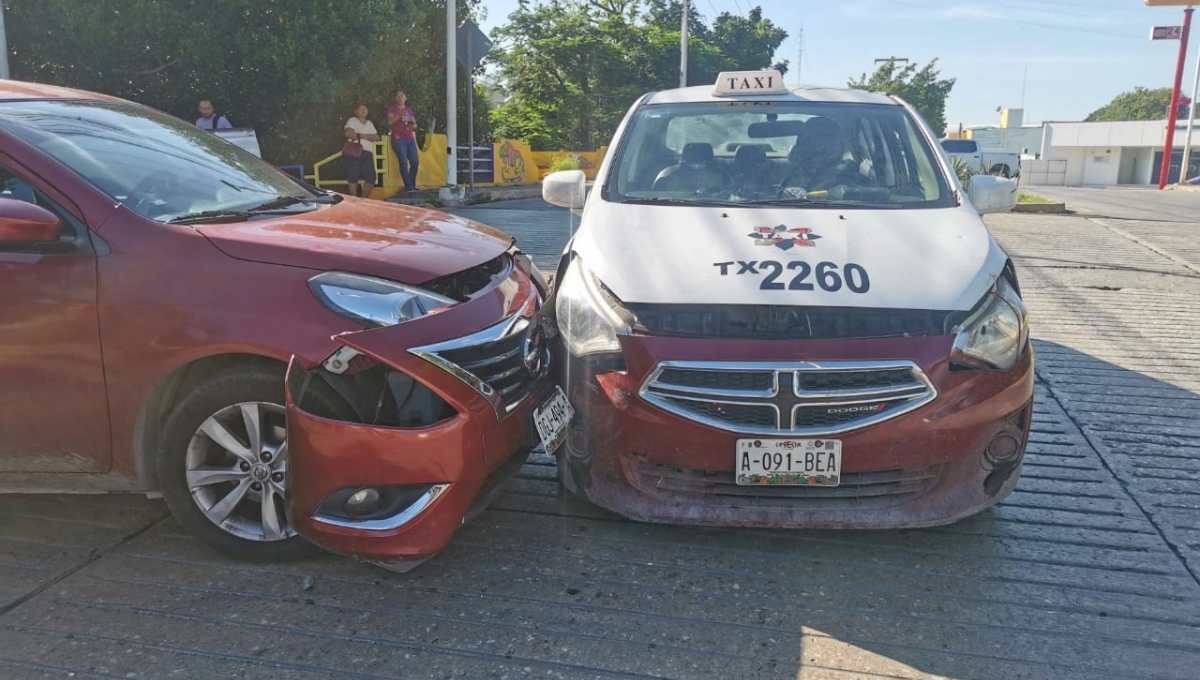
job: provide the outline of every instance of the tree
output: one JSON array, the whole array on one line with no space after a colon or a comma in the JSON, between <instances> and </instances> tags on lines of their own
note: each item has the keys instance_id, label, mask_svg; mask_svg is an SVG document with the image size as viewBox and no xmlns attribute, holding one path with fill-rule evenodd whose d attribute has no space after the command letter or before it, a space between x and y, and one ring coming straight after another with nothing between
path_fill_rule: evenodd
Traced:
<instances>
[{"instance_id":1,"label":"tree","mask_svg":"<svg viewBox=\"0 0 1200 680\"><path fill-rule=\"evenodd\" d=\"M1169 87L1150 89L1138 86L1132 91L1120 94L1107 104L1088 115L1084 122L1154 121L1165 119L1172 99L1172 91Z\"/></svg>"},{"instance_id":2,"label":"tree","mask_svg":"<svg viewBox=\"0 0 1200 680\"><path fill-rule=\"evenodd\" d=\"M192 120L198 98L211 98L236 126L253 126L259 134L264 156L276 162L312 162L335 152L342 140L341 127L358 99L368 104L377 127L384 124L384 112L397 84L405 88L423 127L434 114L444 118L445 1L405 0L357 0L348 3L325 0L5 0L15 78L98 91L137 101ZM476 0L456 0L462 16L469 16ZM465 111L465 76L458 101ZM465 115L457 117L465 131Z\"/></svg>"},{"instance_id":3,"label":"tree","mask_svg":"<svg viewBox=\"0 0 1200 680\"><path fill-rule=\"evenodd\" d=\"M940 70L936 69L937 61L936 57L923 67L918 68L917 63L909 63L899 69L896 60L890 60L880 65L872 75L863 74L856 80L849 81L848 86L852 88L873 91L897 96L913 106L926 120L935 133L940 134L946 128L945 111L946 101L956 81L954 78L940 79Z\"/></svg>"},{"instance_id":4,"label":"tree","mask_svg":"<svg viewBox=\"0 0 1200 680\"><path fill-rule=\"evenodd\" d=\"M499 135L526 140L536 149L568 148L588 151L608 141L627 108L644 93L678 86L681 10L678 3L665 0L550 0L536 3L522 2L506 24L494 32L500 76L511 96L493 113L493 125ZM723 13L710 28L698 13L689 14L689 83L712 83L721 70L749 70L767 67L787 34L762 17L761 9L755 7L746 18ZM776 65L786 70L786 62Z\"/></svg>"}]
</instances>

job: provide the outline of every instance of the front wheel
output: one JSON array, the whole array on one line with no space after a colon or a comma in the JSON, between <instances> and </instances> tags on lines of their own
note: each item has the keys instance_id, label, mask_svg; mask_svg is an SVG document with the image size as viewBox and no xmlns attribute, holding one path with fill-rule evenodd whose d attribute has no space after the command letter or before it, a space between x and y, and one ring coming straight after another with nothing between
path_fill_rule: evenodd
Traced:
<instances>
[{"instance_id":1,"label":"front wheel","mask_svg":"<svg viewBox=\"0 0 1200 680\"><path fill-rule=\"evenodd\" d=\"M287 431L283 367L257 365L224 369L205 379L183 396L165 424L157 464L163 495L173 514L188 532L219 551L237 559L256 561L280 561L311 555L318 549L297 534L286 516L287 472ZM326 407L332 413L340 410L332 400Z\"/></svg>"}]
</instances>

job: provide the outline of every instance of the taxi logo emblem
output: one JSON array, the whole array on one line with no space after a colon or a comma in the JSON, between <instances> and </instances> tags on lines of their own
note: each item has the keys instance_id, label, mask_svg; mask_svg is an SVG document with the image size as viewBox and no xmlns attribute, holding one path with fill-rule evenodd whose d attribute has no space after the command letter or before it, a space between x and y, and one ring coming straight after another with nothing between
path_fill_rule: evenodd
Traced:
<instances>
[{"instance_id":1,"label":"taxi logo emblem","mask_svg":"<svg viewBox=\"0 0 1200 680\"><path fill-rule=\"evenodd\" d=\"M761 246L774 246L786 251L796 247L815 247L814 241L820 237L807 228L787 228L784 224L773 227L757 227L748 236L755 239L755 244Z\"/></svg>"}]
</instances>

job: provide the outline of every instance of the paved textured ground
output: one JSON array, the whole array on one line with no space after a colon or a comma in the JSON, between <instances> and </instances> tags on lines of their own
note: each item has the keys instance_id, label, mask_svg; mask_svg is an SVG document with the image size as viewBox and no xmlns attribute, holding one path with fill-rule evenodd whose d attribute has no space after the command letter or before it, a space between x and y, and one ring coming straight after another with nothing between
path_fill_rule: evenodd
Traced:
<instances>
[{"instance_id":1,"label":"paved textured ground","mask_svg":"<svg viewBox=\"0 0 1200 680\"><path fill-rule=\"evenodd\" d=\"M1028 463L1017 492L994 511L944 529L900 532L801 532L709 530L629 523L559 495L549 459L534 460L499 504L461 532L445 553L408 575L396 575L332 556L284 566L241 565L220 558L181 533L159 502L130 498L0 496L0 677L179 678L240 677L301 678L600 677L743 678L1196 678L1200 660L1200 258L1200 194L1192 204L1161 203L1154 193L1119 192L1121 219L1011 215L988 218L995 234L1017 259L1034 320L1038 355L1037 415ZM552 265L571 229L567 214L523 201L462 211L517 233L542 265Z\"/></svg>"}]
</instances>

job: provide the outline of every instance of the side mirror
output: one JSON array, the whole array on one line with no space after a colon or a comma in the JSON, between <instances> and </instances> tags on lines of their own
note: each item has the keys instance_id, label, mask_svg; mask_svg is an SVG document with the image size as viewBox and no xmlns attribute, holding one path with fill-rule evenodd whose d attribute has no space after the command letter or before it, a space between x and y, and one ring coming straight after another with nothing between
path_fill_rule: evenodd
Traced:
<instances>
[{"instance_id":1,"label":"side mirror","mask_svg":"<svg viewBox=\"0 0 1200 680\"><path fill-rule=\"evenodd\" d=\"M4 198L0 198L0 245L19 243L33 244L58 241L62 233L62 224L58 217L46 209L28 202Z\"/></svg>"},{"instance_id":2,"label":"side mirror","mask_svg":"<svg viewBox=\"0 0 1200 680\"><path fill-rule=\"evenodd\" d=\"M978 213L982 214L1007 212L1013 209L1017 203L1018 197L1018 184L1013 180L991 175L976 175L971 177L969 182L968 197Z\"/></svg>"},{"instance_id":3,"label":"side mirror","mask_svg":"<svg viewBox=\"0 0 1200 680\"><path fill-rule=\"evenodd\" d=\"M580 211L584 206L586 195L586 176L581 170L566 170L549 174L543 179L542 192L543 199L552 205Z\"/></svg>"}]
</instances>

